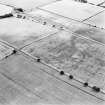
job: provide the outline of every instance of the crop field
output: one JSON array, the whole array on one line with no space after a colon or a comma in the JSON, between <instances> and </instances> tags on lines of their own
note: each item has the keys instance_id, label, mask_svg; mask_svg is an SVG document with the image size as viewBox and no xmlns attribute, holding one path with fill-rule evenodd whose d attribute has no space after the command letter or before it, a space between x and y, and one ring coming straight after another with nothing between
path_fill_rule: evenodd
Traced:
<instances>
[{"instance_id":1,"label":"crop field","mask_svg":"<svg viewBox=\"0 0 105 105\"><path fill-rule=\"evenodd\" d=\"M105 0L0 0L0 105L105 105L105 5Z\"/></svg>"}]
</instances>

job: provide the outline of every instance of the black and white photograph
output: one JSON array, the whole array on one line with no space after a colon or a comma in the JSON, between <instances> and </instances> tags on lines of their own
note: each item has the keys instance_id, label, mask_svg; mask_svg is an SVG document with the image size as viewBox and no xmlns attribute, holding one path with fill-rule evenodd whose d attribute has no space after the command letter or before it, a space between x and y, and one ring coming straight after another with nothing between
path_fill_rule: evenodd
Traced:
<instances>
[{"instance_id":1,"label":"black and white photograph","mask_svg":"<svg viewBox=\"0 0 105 105\"><path fill-rule=\"evenodd\" d=\"M105 105L105 0L0 0L0 105Z\"/></svg>"}]
</instances>

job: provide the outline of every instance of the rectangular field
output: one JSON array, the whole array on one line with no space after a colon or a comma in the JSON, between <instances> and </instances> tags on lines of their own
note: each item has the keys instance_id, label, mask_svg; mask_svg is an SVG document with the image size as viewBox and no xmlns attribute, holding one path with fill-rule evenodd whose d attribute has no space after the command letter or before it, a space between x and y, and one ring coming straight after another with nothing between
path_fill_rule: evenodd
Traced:
<instances>
[{"instance_id":1,"label":"rectangular field","mask_svg":"<svg viewBox=\"0 0 105 105\"><path fill-rule=\"evenodd\" d=\"M93 25L97 27L99 27L103 29L105 29L105 11L93 17L86 21L83 22Z\"/></svg>"},{"instance_id":2,"label":"rectangular field","mask_svg":"<svg viewBox=\"0 0 105 105\"><path fill-rule=\"evenodd\" d=\"M0 39L7 42L13 46L19 49L19 48L23 47L28 44L34 41L36 41L42 38L55 33L57 32L57 30L51 27L40 24L41 23L32 22L28 20L19 19L15 18L10 18L8 19L9 18L1 20L0 21ZM15 26L15 30L14 28Z\"/></svg>"},{"instance_id":3,"label":"rectangular field","mask_svg":"<svg viewBox=\"0 0 105 105\"><path fill-rule=\"evenodd\" d=\"M85 3L81 3L70 0L60 0L62 1L55 2L48 5L47 5L40 7L42 9L46 11L60 15L64 17L69 18L80 21L82 21L100 12L104 10L103 8L93 5Z\"/></svg>"},{"instance_id":4,"label":"rectangular field","mask_svg":"<svg viewBox=\"0 0 105 105\"><path fill-rule=\"evenodd\" d=\"M26 47L21 51L23 51L28 54L34 56L32 57L37 57L43 60L45 63L50 65L57 69L63 70L67 73L69 73L73 75L79 80L84 82L88 82L93 86L94 84L99 87L104 91L105 91L105 71L104 73L105 67L105 46L101 45L90 39L85 38L77 36L69 32L63 31L59 33L48 37L32 44ZM96 82L96 77L99 80L97 81ZM102 78L99 78L100 77Z\"/></svg>"},{"instance_id":5,"label":"rectangular field","mask_svg":"<svg viewBox=\"0 0 105 105\"><path fill-rule=\"evenodd\" d=\"M83 91L80 89L79 88L80 87L79 84L72 81L71 81L66 77L65 76L61 77L58 72L57 72L50 68L42 64L35 61L36 60L31 59L27 56L21 53L16 55L11 56L7 59L0 62L0 73L7 77L7 78L11 80L23 88L27 89L31 94L35 94L41 97L42 99L47 100L47 104L60 104L64 105L73 104L81 104L81 101L84 100L86 101L82 102L87 105L90 104L95 104L102 105L103 103L104 102L100 99L105 97L100 93L92 93L91 90L88 93ZM74 83L75 83L75 86L72 86ZM68 79L68 84L67 81ZM65 80L66 82L64 82ZM71 83L72 85L70 85ZM78 88L77 87L78 84ZM82 85L81 87L83 87ZM90 93L92 94L89 94Z\"/></svg>"}]
</instances>

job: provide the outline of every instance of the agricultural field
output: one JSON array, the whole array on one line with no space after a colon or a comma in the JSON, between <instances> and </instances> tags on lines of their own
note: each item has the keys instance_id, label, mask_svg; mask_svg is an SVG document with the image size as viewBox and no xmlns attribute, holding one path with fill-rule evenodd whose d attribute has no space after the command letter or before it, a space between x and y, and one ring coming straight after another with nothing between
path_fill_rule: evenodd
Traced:
<instances>
[{"instance_id":1,"label":"agricultural field","mask_svg":"<svg viewBox=\"0 0 105 105\"><path fill-rule=\"evenodd\" d=\"M57 68L58 69L64 70L66 72L76 76L76 77L82 81L90 81L94 76L98 75L98 72L103 71L105 70L105 47L92 41L88 39L83 38L76 36L69 32L61 31L63 32L47 37L47 38L33 44L29 46L24 48L23 50L27 53L31 55L39 58L43 60L47 64L49 64ZM105 75L104 73L103 78L100 74L100 81L104 82L103 83L103 84L98 83L103 86L102 87L100 87L104 89L105 83L104 81ZM99 79L98 76L97 78Z\"/></svg>"},{"instance_id":2,"label":"agricultural field","mask_svg":"<svg viewBox=\"0 0 105 105\"><path fill-rule=\"evenodd\" d=\"M0 105L105 105L105 17L105 7L104 9L105 0L0 0Z\"/></svg>"}]
</instances>

